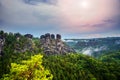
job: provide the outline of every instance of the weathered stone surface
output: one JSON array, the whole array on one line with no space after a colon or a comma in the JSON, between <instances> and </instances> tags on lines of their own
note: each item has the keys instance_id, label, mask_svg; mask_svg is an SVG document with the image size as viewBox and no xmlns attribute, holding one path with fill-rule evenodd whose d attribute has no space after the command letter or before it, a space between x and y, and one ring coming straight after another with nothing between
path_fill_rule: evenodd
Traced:
<instances>
[{"instance_id":1,"label":"weathered stone surface","mask_svg":"<svg viewBox=\"0 0 120 80\"><path fill-rule=\"evenodd\" d=\"M48 33L44 35L42 35L41 34L40 40L41 44L41 48L43 48L45 54L49 55L50 54L64 54L71 53L75 53L74 49L73 49L66 45L65 44L61 39L61 35L59 34L56 35L56 39L55 40L55 35L53 34L49 35L51 34ZM44 38L43 36L44 36L46 37Z\"/></svg>"}]
</instances>

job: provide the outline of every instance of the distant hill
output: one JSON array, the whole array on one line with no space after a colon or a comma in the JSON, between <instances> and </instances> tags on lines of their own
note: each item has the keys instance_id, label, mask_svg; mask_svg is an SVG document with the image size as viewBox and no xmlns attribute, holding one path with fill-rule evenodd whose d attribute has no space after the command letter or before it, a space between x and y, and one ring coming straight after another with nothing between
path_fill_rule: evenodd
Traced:
<instances>
[{"instance_id":1,"label":"distant hill","mask_svg":"<svg viewBox=\"0 0 120 80\"><path fill-rule=\"evenodd\" d=\"M98 55L102 55L100 54L106 52L110 52L119 51L120 49L120 37L109 37L105 38L100 38L86 39L65 39L66 43L67 44L76 50L76 52L90 55L97 57Z\"/></svg>"}]
</instances>

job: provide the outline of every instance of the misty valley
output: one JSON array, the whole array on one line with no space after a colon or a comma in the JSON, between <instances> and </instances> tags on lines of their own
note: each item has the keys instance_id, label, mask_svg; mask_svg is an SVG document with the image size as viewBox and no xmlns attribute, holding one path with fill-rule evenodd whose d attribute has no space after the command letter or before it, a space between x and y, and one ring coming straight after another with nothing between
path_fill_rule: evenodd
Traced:
<instances>
[{"instance_id":1,"label":"misty valley","mask_svg":"<svg viewBox=\"0 0 120 80\"><path fill-rule=\"evenodd\" d=\"M23 35L19 33L11 33L13 32L8 33L3 31L0 31L0 80L119 80L120 72L120 37L111 37L103 38L83 39L66 39L62 40L62 36L59 34L55 34L45 33L47 34L40 35L40 38L36 37L35 37L31 34L27 34Z\"/></svg>"},{"instance_id":2,"label":"misty valley","mask_svg":"<svg viewBox=\"0 0 120 80\"><path fill-rule=\"evenodd\" d=\"M108 37L104 38L99 38L85 39L65 39L66 45L67 43L70 47L74 48L77 53L81 53L89 55L94 57L98 57L103 54L106 53L119 51L120 49L120 37Z\"/></svg>"}]
</instances>

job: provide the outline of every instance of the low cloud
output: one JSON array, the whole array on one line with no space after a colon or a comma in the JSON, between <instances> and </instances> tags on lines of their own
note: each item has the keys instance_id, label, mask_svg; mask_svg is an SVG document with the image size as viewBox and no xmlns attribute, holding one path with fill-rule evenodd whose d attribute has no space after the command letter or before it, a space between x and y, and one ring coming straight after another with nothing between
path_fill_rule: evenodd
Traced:
<instances>
[{"instance_id":1,"label":"low cloud","mask_svg":"<svg viewBox=\"0 0 120 80\"><path fill-rule=\"evenodd\" d=\"M107 50L107 47L106 46L103 46L95 48L91 47L85 48L80 52L87 55L91 55L90 56L95 52L99 52L102 51Z\"/></svg>"}]
</instances>

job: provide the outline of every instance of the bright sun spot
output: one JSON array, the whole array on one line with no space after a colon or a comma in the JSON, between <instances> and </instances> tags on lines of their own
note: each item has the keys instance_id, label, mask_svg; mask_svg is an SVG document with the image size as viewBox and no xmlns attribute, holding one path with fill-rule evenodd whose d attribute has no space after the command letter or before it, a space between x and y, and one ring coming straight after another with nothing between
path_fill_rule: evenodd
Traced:
<instances>
[{"instance_id":1,"label":"bright sun spot","mask_svg":"<svg viewBox=\"0 0 120 80\"><path fill-rule=\"evenodd\" d=\"M90 7L90 3L88 1L82 0L84 1L80 1L79 6L82 8L89 8Z\"/></svg>"},{"instance_id":2,"label":"bright sun spot","mask_svg":"<svg viewBox=\"0 0 120 80\"><path fill-rule=\"evenodd\" d=\"M62 16L64 19L63 23L65 23L67 25L71 24L71 26L75 26L79 27L80 26L85 26L81 24L90 24L89 26L93 25L94 22L95 26L98 21L100 24L104 22L103 21L110 18L115 15L117 14L113 12L115 11L119 11L118 10L114 8L117 8L115 4L112 4L116 2L112 1L111 2L108 0L58 0L60 1L59 4L60 14L61 12ZM83 27L83 29L87 30L86 27ZM78 29L77 27L76 30Z\"/></svg>"}]
</instances>

